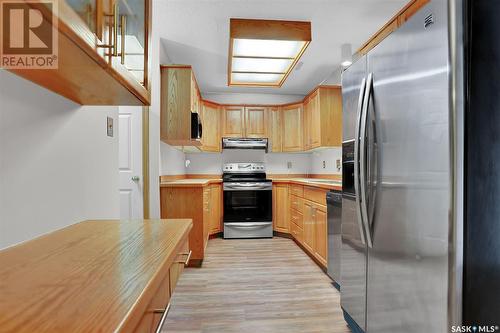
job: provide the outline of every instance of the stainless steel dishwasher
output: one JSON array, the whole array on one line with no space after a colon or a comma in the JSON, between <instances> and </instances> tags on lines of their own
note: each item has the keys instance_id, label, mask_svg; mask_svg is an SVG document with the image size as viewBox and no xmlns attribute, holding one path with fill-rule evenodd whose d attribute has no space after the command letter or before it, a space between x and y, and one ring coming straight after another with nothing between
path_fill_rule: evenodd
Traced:
<instances>
[{"instance_id":1,"label":"stainless steel dishwasher","mask_svg":"<svg viewBox=\"0 0 500 333\"><path fill-rule=\"evenodd\" d=\"M342 201L342 193L339 191L331 191L326 194L328 224L327 228L328 234L328 261L327 274L331 277L334 282L334 286L340 291L341 247L341 223Z\"/></svg>"}]
</instances>

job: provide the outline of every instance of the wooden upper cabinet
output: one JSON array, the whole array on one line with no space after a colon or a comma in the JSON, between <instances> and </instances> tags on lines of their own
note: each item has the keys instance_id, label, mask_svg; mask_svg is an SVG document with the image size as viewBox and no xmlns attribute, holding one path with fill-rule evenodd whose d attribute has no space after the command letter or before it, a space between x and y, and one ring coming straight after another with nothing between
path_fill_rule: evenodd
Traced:
<instances>
[{"instance_id":1,"label":"wooden upper cabinet","mask_svg":"<svg viewBox=\"0 0 500 333\"><path fill-rule=\"evenodd\" d=\"M200 140L191 140L191 118L192 108L194 104L193 99L198 97L193 95L192 88L192 70L190 66L161 66L161 74L160 137L163 142L175 146L201 146Z\"/></svg>"},{"instance_id":2,"label":"wooden upper cabinet","mask_svg":"<svg viewBox=\"0 0 500 333\"><path fill-rule=\"evenodd\" d=\"M202 151L211 152L221 152L221 141L220 124L221 122L220 107L216 104L211 103L206 101L202 101L202 110L201 114L202 124Z\"/></svg>"},{"instance_id":3,"label":"wooden upper cabinet","mask_svg":"<svg viewBox=\"0 0 500 333\"><path fill-rule=\"evenodd\" d=\"M150 81L149 76L150 62L151 0L137 0L130 6L123 0L91 0L86 2L76 1L57 1L58 9L56 13L46 3L27 2L25 6L40 10L44 17L52 17L59 23L53 31L57 38L51 38L58 43L56 50L57 67L49 70L45 68L35 69L11 68L11 72L82 105L150 105ZM115 18L118 24L112 25Z\"/></svg>"},{"instance_id":4,"label":"wooden upper cabinet","mask_svg":"<svg viewBox=\"0 0 500 333\"><path fill-rule=\"evenodd\" d=\"M283 122L282 126L283 130L282 143L282 152L293 151L299 151L303 150L303 123L302 108L302 104L294 104L282 108L282 112Z\"/></svg>"},{"instance_id":5,"label":"wooden upper cabinet","mask_svg":"<svg viewBox=\"0 0 500 333\"><path fill-rule=\"evenodd\" d=\"M340 147L342 143L342 99L340 86L320 86L309 96L304 100L304 146L305 150L313 149L321 147L329 147L336 146Z\"/></svg>"},{"instance_id":6,"label":"wooden upper cabinet","mask_svg":"<svg viewBox=\"0 0 500 333\"><path fill-rule=\"evenodd\" d=\"M323 133L322 129L321 116L321 111L326 114L334 110L321 110L319 100L320 95L318 90L310 97L309 120L308 126L309 128L309 149L320 147L322 144L321 136Z\"/></svg>"},{"instance_id":7,"label":"wooden upper cabinet","mask_svg":"<svg viewBox=\"0 0 500 333\"><path fill-rule=\"evenodd\" d=\"M222 113L222 120L223 126L222 137L244 137L244 120L245 108L241 106L224 106Z\"/></svg>"},{"instance_id":8,"label":"wooden upper cabinet","mask_svg":"<svg viewBox=\"0 0 500 333\"><path fill-rule=\"evenodd\" d=\"M268 124L267 115L267 107L245 107L245 137L250 138L262 138L267 137L267 122Z\"/></svg>"},{"instance_id":9,"label":"wooden upper cabinet","mask_svg":"<svg viewBox=\"0 0 500 333\"><path fill-rule=\"evenodd\" d=\"M223 126L222 137L260 138L267 137L267 127L268 123L267 114L267 108L263 107L225 106L223 110L223 115L222 120Z\"/></svg>"},{"instance_id":10,"label":"wooden upper cabinet","mask_svg":"<svg viewBox=\"0 0 500 333\"><path fill-rule=\"evenodd\" d=\"M282 152L282 115L281 111L279 107L271 107L268 112L269 112L268 118L269 120L269 127L268 131L269 137L269 146L271 152Z\"/></svg>"}]
</instances>

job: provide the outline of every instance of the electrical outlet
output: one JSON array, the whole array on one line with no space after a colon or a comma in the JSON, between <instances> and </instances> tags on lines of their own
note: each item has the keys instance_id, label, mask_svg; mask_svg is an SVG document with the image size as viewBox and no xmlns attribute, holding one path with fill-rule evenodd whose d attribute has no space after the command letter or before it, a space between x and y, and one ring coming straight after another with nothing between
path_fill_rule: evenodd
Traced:
<instances>
[{"instance_id":1,"label":"electrical outlet","mask_svg":"<svg viewBox=\"0 0 500 333\"><path fill-rule=\"evenodd\" d=\"M327 168L326 167L326 161L323 160L322 163L323 169Z\"/></svg>"},{"instance_id":2,"label":"electrical outlet","mask_svg":"<svg viewBox=\"0 0 500 333\"><path fill-rule=\"evenodd\" d=\"M291 169L292 167L292 163L293 162L289 161L287 163L287 169Z\"/></svg>"},{"instance_id":3,"label":"electrical outlet","mask_svg":"<svg viewBox=\"0 0 500 333\"><path fill-rule=\"evenodd\" d=\"M341 161L342 160L338 159L336 161L336 166L338 171L342 170L341 169Z\"/></svg>"}]
</instances>

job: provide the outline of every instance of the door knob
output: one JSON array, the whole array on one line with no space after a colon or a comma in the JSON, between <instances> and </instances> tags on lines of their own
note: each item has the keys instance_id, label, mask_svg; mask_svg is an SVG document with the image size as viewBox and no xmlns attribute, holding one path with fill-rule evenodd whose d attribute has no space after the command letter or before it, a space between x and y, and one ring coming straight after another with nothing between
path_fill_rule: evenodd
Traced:
<instances>
[{"instance_id":1,"label":"door knob","mask_svg":"<svg viewBox=\"0 0 500 333\"><path fill-rule=\"evenodd\" d=\"M131 180L135 182L137 182L141 179L140 178L139 176L135 176L131 177Z\"/></svg>"}]
</instances>

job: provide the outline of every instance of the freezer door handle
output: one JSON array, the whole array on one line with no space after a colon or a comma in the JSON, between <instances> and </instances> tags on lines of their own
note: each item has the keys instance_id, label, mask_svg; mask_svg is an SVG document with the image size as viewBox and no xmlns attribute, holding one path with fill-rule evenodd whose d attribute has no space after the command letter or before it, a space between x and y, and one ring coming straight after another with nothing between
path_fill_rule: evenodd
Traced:
<instances>
[{"instance_id":1,"label":"freezer door handle","mask_svg":"<svg viewBox=\"0 0 500 333\"><path fill-rule=\"evenodd\" d=\"M359 149L360 133L362 114L362 109L365 91L366 83L366 78L363 78L360 89L358 101L357 112L357 116L355 132L354 153L354 179L355 201L356 212L357 218L358 226L360 230L360 235L362 243L366 244L365 240L364 229L362 220L361 207L360 197L359 180Z\"/></svg>"},{"instance_id":2,"label":"freezer door handle","mask_svg":"<svg viewBox=\"0 0 500 333\"><path fill-rule=\"evenodd\" d=\"M370 98L372 91L373 81L373 77L372 73L369 73L367 78L363 104L360 135L360 173L359 178L360 185L361 213L363 224L365 230L366 242L371 249L373 245L372 238L372 234L370 228L368 213L368 206L366 189L367 175L367 144L366 146L367 129L368 113Z\"/></svg>"}]
</instances>

